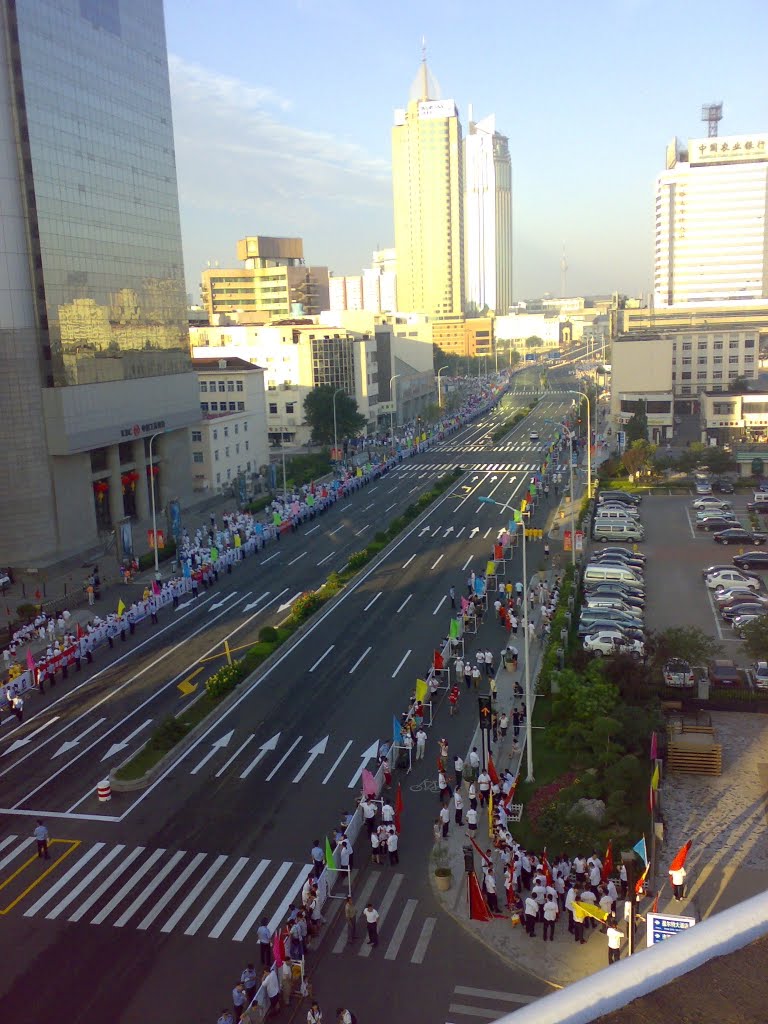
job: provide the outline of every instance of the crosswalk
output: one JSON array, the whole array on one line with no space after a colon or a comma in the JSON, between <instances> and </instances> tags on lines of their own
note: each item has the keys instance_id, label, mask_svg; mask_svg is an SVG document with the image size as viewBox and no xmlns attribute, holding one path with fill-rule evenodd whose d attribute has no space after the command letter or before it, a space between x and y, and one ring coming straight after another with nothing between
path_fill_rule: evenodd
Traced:
<instances>
[{"instance_id":1,"label":"crosswalk","mask_svg":"<svg viewBox=\"0 0 768 1024\"><path fill-rule=\"evenodd\" d=\"M540 469L540 463L464 463L463 468L467 471L510 472L532 472ZM417 477L424 472L420 466L399 466L397 473ZM437 470L441 472L450 469L456 469L455 464L437 465Z\"/></svg>"},{"instance_id":2,"label":"crosswalk","mask_svg":"<svg viewBox=\"0 0 768 1024\"><path fill-rule=\"evenodd\" d=\"M460 985L454 986L446 1024L461 1024L470 1020L490 1024L507 1014L536 1001L536 997L519 993L514 993Z\"/></svg>"},{"instance_id":3,"label":"crosswalk","mask_svg":"<svg viewBox=\"0 0 768 1024\"><path fill-rule=\"evenodd\" d=\"M437 451L461 453L483 451L506 452L546 452L548 444L509 442L502 444L495 443L490 440L471 443L463 443L444 442L433 449Z\"/></svg>"},{"instance_id":4,"label":"crosswalk","mask_svg":"<svg viewBox=\"0 0 768 1024\"><path fill-rule=\"evenodd\" d=\"M252 941L262 917L267 919L271 932L283 925L291 904L300 901L302 888L311 871L309 864L211 853L94 842L89 845L71 840L52 840L49 862L37 859L33 839L10 835L0 841L0 891L3 914L16 907L25 917L40 920L79 922L192 937L198 935L235 942ZM360 908L372 899L379 910L380 945L387 960L403 959L417 965L423 962L437 919L417 915L419 900L403 898L400 892L405 875L372 870L354 895ZM346 951L346 925L340 914L331 927L331 940L338 930L333 953ZM363 926L352 952L361 957L370 955ZM326 915L333 911L336 899L326 904ZM13 897L17 886L22 895Z\"/></svg>"}]
</instances>

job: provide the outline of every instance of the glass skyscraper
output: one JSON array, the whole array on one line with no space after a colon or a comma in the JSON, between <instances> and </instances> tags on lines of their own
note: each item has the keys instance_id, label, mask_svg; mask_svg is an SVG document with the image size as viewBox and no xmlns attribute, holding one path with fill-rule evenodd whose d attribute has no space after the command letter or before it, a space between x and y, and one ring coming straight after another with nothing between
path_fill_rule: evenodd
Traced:
<instances>
[{"instance_id":1,"label":"glass skyscraper","mask_svg":"<svg viewBox=\"0 0 768 1024\"><path fill-rule=\"evenodd\" d=\"M6 412L0 427L0 486L8 500L0 506L0 562L19 562L18 537L28 539L24 564L89 547L124 521L148 516L150 487L155 487L160 508L170 497L183 497L191 481L187 427L199 417L195 378L190 362L168 70L162 0L6 0L1 18L3 48L0 75L0 201L3 211L0 241L0 397Z\"/></svg>"}]
</instances>

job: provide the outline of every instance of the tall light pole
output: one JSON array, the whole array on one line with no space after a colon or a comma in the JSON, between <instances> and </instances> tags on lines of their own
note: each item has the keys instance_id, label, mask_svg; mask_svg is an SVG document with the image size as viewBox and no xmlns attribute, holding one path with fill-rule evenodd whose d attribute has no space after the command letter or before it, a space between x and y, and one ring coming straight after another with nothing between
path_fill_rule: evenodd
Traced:
<instances>
[{"instance_id":1,"label":"tall light pole","mask_svg":"<svg viewBox=\"0 0 768 1024\"><path fill-rule=\"evenodd\" d=\"M571 391L575 394L581 397L586 401L587 407L587 496L591 500L592 492L591 457L591 404L588 395L579 391Z\"/></svg>"},{"instance_id":2,"label":"tall light pole","mask_svg":"<svg viewBox=\"0 0 768 1024\"><path fill-rule=\"evenodd\" d=\"M546 419L545 422L553 423L568 434L569 444L569 451L568 455L570 486L570 511L572 564L575 571L576 561L575 538L575 510L574 512L575 500L573 474L572 441L573 437L573 433L567 428L553 420Z\"/></svg>"},{"instance_id":3,"label":"tall light pole","mask_svg":"<svg viewBox=\"0 0 768 1024\"><path fill-rule=\"evenodd\" d=\"M390 379L390 395L391 411L390 415L391 419L391 439L394 448L394 429L395 421L396 401L394 396L393 385L394 380L400 377L402 374L393 374Z\"/></svg>"},{"instance_id":4,"label":"tall light pole","mask_svg":"<svg viewBox=\"0 0 768 1024\"><path fill-rule=\"evenodd\" d=\"M334 391L333 398L333 412L334 434L334 461L338 461L336 457L338 453L337 436L337 426L336 403L336 396L340 393L344 393L345 389L343 388L338 388Z\"/></svg>"},{"instance_id":5,"label":"tall light pole","mask_svg":"<svg viewBox=\"0 0 768 1024\"><path fill-rule=\"evenodd\" d=\"M151 495L151 509L153 530L154 550L155 580L159 581L161 577L159 569L159 558L157 538L156 509L155 486L155 477L153 472L154 468L152 452L153 444L154 440L165 432L161 432L151 435L149 443L150 485Z\"/></svg>"},{"instance_id":6,"label":"tall light pole","mask_svg":"<svg viewBox=\"0 0 768 1024\"><path fill-rule=\"evenodd\" d=\"M523 591L523 614L524 636L525 670L526 720L526 760L527 772L526 781L534 781L532 741L532 716L533 710L531 701L530 658L529 629L528 630L529 614L527 560L526 550L527 546L527 533L525 525L521 518L520 522L515 525L521 526L523 539L522 549ZM478 499L482 503L498 505L504 508L509 507L489 497L482 496Z\"/></svg>"},{"instance_id":7,"label":"tall light pole","mask_svg":"<svg viewBox=\"0 0 768 1024\"><path fill-rule=\"evenodd\" d=\"M442 410L441 385L441 373L445 370L449 368L449 364L447 364L440 368L437 373L438 406Z\"/></svg>"}]
</instances>

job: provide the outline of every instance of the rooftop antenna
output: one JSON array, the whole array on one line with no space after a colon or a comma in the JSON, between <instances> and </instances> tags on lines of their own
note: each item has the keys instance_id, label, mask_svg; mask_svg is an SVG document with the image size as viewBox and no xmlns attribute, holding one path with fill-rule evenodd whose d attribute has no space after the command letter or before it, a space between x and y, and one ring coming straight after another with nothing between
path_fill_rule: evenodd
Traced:
<instances>
[{"instance_id":1,"label":"rooftop antenna","mask_svg":"<svg viewBox=\"0 0 768 1024\"><path fill-rule=\"evenodd\" d=\"M567 294L567 278L568 264L565 251L565 243L563 243L563 253L560 262L560 276L561 298L565 298Z\"/></svg>"},{"instance_id":2,"label":"rooftop antenna","mask_svg":"<svg viewBox=\"0 0 768 1024\"><path fill-rule=\"evenodd\" d=\"M718 124L722 119L723 103L702 105L701 120L707 124L708 128L708 137L718 137Z\"/></svg>"}]
</instances>

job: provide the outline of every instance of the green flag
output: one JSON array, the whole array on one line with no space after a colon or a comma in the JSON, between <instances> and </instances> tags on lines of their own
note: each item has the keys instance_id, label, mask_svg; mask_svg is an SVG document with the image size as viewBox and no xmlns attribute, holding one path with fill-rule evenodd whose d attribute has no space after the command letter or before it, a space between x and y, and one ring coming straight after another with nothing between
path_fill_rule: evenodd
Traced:
<instances>
[{"instance_id":1,"label":"green flag","mask_svg":"<svg viewBox=\"0 0 768 1024\"><path fill-rule=\"evenodd\" d=\"M326 835L325 842L325 866L330 870L336 870L336 867L330 843L328 838Z\"/></svg>"},{"instance_id":2,"label":"green flag","mask_svg":"<svg viewBox=\"0 0 768 1024\"><path fill-rule=\"evenodd\" d=\"M449 635L451 639L459 639L459 621L455 618L451 618L450 624Z\"/></svg>"},{"instance_id":3,"label":"green flag","mask_svg":"<svg viewBox=\"0 0 768 1024\"><path fill-rule=\"evenodd\" d=\"M522 511L515 509L513 509L513 518L516 523L522 523Z\"/></svg>"}]
</instances>

